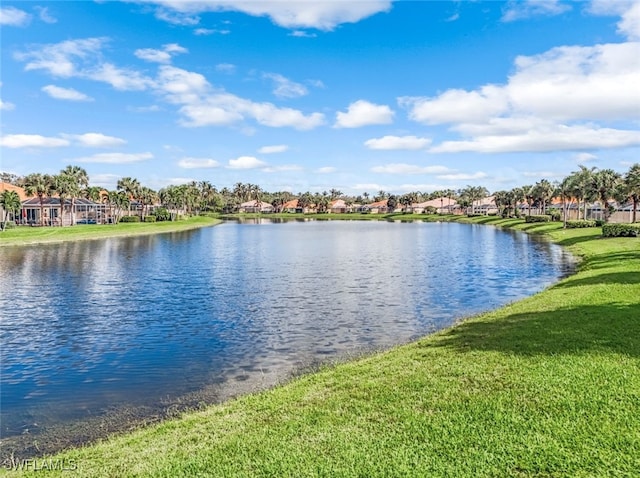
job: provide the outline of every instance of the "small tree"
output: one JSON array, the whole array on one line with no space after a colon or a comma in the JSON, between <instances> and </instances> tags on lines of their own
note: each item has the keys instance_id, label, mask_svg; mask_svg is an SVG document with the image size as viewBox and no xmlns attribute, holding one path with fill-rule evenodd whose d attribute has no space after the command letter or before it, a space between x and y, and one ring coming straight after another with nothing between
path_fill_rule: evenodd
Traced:
<instances>
[{"instance_id":1,"label":"small tree","mask_svg":"<svg viewBox=\"0 0 640 478\"><path fill-rule=\"evenodd\" d=\"M3 231L5 230L9 215L10 212L14 220L15 220L16 211L19 211L21 207L21 202L18 194L14 191L5 190L0 196L0 204L4 210L4 216L1 225L0 230Z\"/></svg>"}]
</instances>

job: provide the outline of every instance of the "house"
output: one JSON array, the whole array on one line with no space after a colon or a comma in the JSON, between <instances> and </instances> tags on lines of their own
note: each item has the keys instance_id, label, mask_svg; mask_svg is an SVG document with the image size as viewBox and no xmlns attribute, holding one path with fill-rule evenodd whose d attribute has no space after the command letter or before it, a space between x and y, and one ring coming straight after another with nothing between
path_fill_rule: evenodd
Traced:
<instances>
[{"instance_id":1,"label":"house","mask_svg":"<svg viewBox=\"0 0 640 478\"><path fill-rule=\"evenodd\" d=\"M21 202L25 201L28 197L26 194L24 189L18 186L8 183L4 182L0 182L0 194L2 194L6 191L11 191L16 192ZM0 221L5 220L5 212L2 206L0 204ZM17 216L18 222L20 216L18 214Z\"/></svg>"},{"instance_id":2,"label":"house","mask_svg":"<svg viewBox=\"0 0 640 478\"><path fill-rule=\"evenodd\" d=\"M76 198L72 203L71 199L65 199L61 209L61 201L59 197L44 197L41 204L39 197L32 197L22 202L21 222L26 224L51 226L58 225L71 225L74 221L77 223L101 223L105 222L106 216L106 205L82 198Z\"/></svg>"},{"instance_id":3,"label":"house","mask_svg":"<svg viewBox=\"0 0 640 478\"><path fill-rule=\"evenodd\" d=\"M434 208L438 214L442 214L449 213L454 209L456 204L454 200L446 197L440 197L431 200L419 203L415 203L411 205L412 212L419 214L423 213L430 208Z\"/></svg>"},{"instance_id":4,"label":"house","mask_svg":"<svg viewBox=\"0 0 640 478\"><path fill-rule=\"evenodd\" d=\"M351 211L350 207L346 205L345 201L342 199L337 199L330 202L329 211L331 213L339 214L342 213L346 213Z\"/></svg>"},{"instance_id":5,"label":"house","mask_svg":"<svg viewBox=\"0 0 640 478\"><path fill-rule=\"evenodd\" d=\"M274 212L274 206L269 203L261 201L252 200L240 204L239 209L239 213L270 213Z\"/></svg>"},{"instance_id":6,"label":"house","mask_svg":"<svg viewBox=\"0 0 640 478\"><path fill-rule=\"evenodd\" d=\"M299 207L298 203L298 199L293 199L283 204L282 208L282 212L291 213L303 213L303 208Z\"/></svg>"}]
</instances>

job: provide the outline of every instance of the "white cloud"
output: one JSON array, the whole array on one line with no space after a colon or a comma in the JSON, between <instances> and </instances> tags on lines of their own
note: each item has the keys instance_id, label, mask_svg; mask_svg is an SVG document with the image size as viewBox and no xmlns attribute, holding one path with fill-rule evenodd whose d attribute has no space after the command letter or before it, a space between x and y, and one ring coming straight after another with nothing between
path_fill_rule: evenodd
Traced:
<instances>
[{"instance_id":1,"label":"white cloud","mask_svg":"<svg viewBox=\"0 0 640 478\"><path fill-rule=\"evenodd\" d=\"M584 153L579 153L575 155L575 161L578 163L584 163L596 160L597 156L593 154L589 153L586 153L582 152Z\"/></svg>"},{"instance_id":2,"label":"white cloud","mask_svg":"<svg viewBox=\"0 0 640 478\"><path fill-rule=\"evenodd\" d=\"M147 48L143 49L138 49L134 51L135 56L143 60L150 62L165 63L169 63L171 60L171 56L168 52L160 50Z\"/></svg>"},{"instance_id":3,"label":"white cloud","mask_svg":"<svg viewBox=\"0 0 640 478\"><path fill-rule=\"evenodd\" d=\"M381 124L387 124L392 123L393 119L394 113L387 105L377 105L364 100L359 100L349 105L347 112L338 112L336 115L336 122L334 127L339 128L354 128L368 125Z\"/></svg>"},{"instance_id":4,"label":"white cloud","mask_svg":"<svg viewBox=\"0 0 640 478\"><path fill-rule=\"evenodd\" d=\"M149 105L151 106L130 107L132 106L127 107L127 110L130 111L139 113L156 112L163 110L160 106L156 105Z\"/></svg>"},{"instance_id":5,"label":"white cloud","mask_svg":"<svg viewBox=\"0 0 640 478\"><path fill-rule=\"evenodd\" d=\"M626 37L630 40L636 40L640 39L640 2L628 0L630 1L592 0L589 9L590 13L598 15L610 15L621 16L621 20L617 23L618 29L618 33Z\"/></svg>"},{"instance_id":6,"label":"white cloud","mask_svg":"<svg viewBox=\"0 0 640 478\"><path fill-rule=\"evenodd\" d=\"M280 166L270 166L262 169L263 172L268 173L282 172L295 171L302 171L303 169L301 166L297 165L282 165Z\"/></svg>"},{"instance_id":7,"label":"white cloud","mask_svg":"<svg viewBox=\"0 0 640 478\"><path fill-rule=\"evenodd\" d=\"M304 85L294 82L279 74L273 73L264 73L262 77L272 80L275 85L273 92L274 95L280 98L295 98L307 95L308 91Z\"/></svg>"},{"instance_id":8,"label":"white cloud","mask_svg":"<svg viewBox=\"0 0 640 478\"><path fill-rule=\"evenodd\" d=\"M493 135L479 136L470 140L446 141L428 150L434 153L478 152L487 153L514 152L539 152L618 148L640 145L640 131L607 129L580 125L574 126L554 125L553 128L547 130L543 129L502 136Z\"/></svg>"},{"instance_id":9,"label":"white cloud","mask_svg":"<svg viewBox=\"0 0 640 478\"><path fill-rule=\"evenodd\" d=\"M557 47L539 55L518 57L515 62L515 70L505 85L486 85L472 91L449 90L436 97L410 98L399 98L399 104L409 107L409 118L427 124L451 123L451 130L461 135L460 140L447 141L431 148L429 152L509 152L571 150L627 147L639 144L637 131L605 127L597 122L637 120L640 109L640 92L636 85L640 83L640 44L631 42L587 47Z\"/></svg>"},{"instance_id":10,"label":"white cloud","mask_svg":"<svg viewBox=\"0 0 640 478\"><path fill-rule=\"evenodd\" d=\"M197 169L216 168L220 166L219 162L215 160L208 158L202 158L184 157L178 161L178 166L185 169Z\"/></svg>"},{"instance_id":11,"label":"white cloud","mask_svg":"<svg viewBox=\"0 0 640 478\"><path fill-rule=\"evenodd\" d=\"M420 166L401 163L393 163L383 166L378 166L371 168L371 171L375 173L392 174L438 174L447 173L451 171L450 169L444 166L437 165L427 166Z\"/></svg>"},{"instance_id":12,"label":"white cloud","mask_svg":"<svg viewBox=\"0 0 640 478\"><path fill-rule=\"evenodd\" d=\"M236 66L232 64L228 63L220 63L222 64L217 64L215 67L216 71L218 71L224 73L231 74L235 73L236 69Z\"/></svg>"},{"instance_id":13,"label":"white cloud","mask_svg":"<svg viewBox=\"0 0 640 478\"><path fill-rule=\"evenodd\" d=\"M325 166L327 167L321 167L315 170L314 172L318 174L328 174L333 173L337 171L337 168L329 166Z\"/></svg>"},{"instance_id":14,"label":"white cloud","mask_svg":"<svg viewBox=\"0 0 640 478\"><path fill-rule=\"evenodd\" d=\"M91 185L95 186L99 186L105 189L110 190L116 189L117 182L122 176L115 174L101 173L99 174L91 174Z\"/></svg>"},{"instance_id":15,"label":"white cloud","mask_svg":"<svg viewBox=\"0 0 640 478\"><path fill-rule=\"evenodd\" d=\"M157 19L176 25L185 26L194 26L200 23L200 18L196 15L187 14L185 13L167 10L168 9L159 8L155 15Z\"/></svg>"},{"instance_id":16,"label":"white cloud","mask_svg":"<svg viewBox=\"0 0 640 478\"><path fill-rule=\"evenodd\" d=\"M118 90L144 90L154 85L153 81L135 70L119 68L112 64L103 61L101 51L107 40L106 38L87 38L89 39L69 40L54 44L43 45L25 52L14 54L17 60L26 62L25 71L43 70L55 77L68 78L74 77L104 82L109 84Z\"/></svg>"},{"instance_id":17,"label":"white cloud","mask_svg":"<svg viewBox=\"0 0 640 478\"><path fill-rule=\"evenodd\" d=\"M556 173L549 171L527 171L522 173L523 177L540 179L543 178L550 179L548 178L564 177L564 174L560 173Z\"/></svg>"},{"instance_id":18,"label":"white cloud","mask_svg":"<svg viewBox=\"0 0 640 478\"><path fill-rule=\"evenodd\" d=\"M84 133L86 134L79 135L63 134L62 136L66 139L74 141L79 145L83 146L101 148L106 148L122 146L127 143L124 139L105 135L101 133Z\"/></svg>"},{"instance_id":19,"label":"white cloud","mask_svg":"<svg viewBox=\"0 0 640 478\"><path fill-rule=\"evenodd\" d=\"M147 0L151 3L157 4L161 6L155 15L162 20L184 25L197 23L197 14L212 11L239 11L254 16L268 16L276 24L289 29L312 28L328 31L343 23L354 23L377 13L390 11L392 0L375 0L348 2L334 1L325 2L307 1L292 2L231 0L206 0L187 2L175 0Z\"/></svg>"},{"instance_id":20,"label":"white cloud","mask_svg":"<svg viewBox=\"0 0 640 478\"><path fill-rule=\"evenodd\" d=\"M70 144L69 140L52 137L47 137L39 135L23 134L9 134L11 135L6 135L0 138L0 146L11 148L48 148L69 146Z\"/></svg>"},{"instance_id":21,"label":"white cloud","mask_svg":"<svg viewBox=\"0 0 640 478\"><path fill-rule=\"evenodd\" d=\"M31 19L31 15L24 11L14 7L10 6L6 7L0 7L0 25L7 26L24 26L28 24Z\"/></svg>"},{"instance_id":22,"label":"white cloud","mask_svg":"<svg viewBox=\"0 0 640 478\"><path fill-rule=\"evenodd\" d=\"M264 146L258 149L258 152L262 154L268 154L281 153L286 151L290 148L286 145L273 145L269 146Z\"/></svg>"},{"instance_id":23,"label":"white cloud","mask_svg":"<svg viewBox=\"0 0 640 478\"><path fill-rule=\"evenodd\" d=\"M317 34L301 30L293 30L289 35L294 37L307 38L313 38L317 37Z\"/></svg>"},{"instance_id":24,"label":"white cloud","mask_svg":"<svg viewBox=\"0 0 640 478\"><path fill-rule=\"evenodd\" d=\"M44 70L56 77L62 77L66 78L74 76L80 76L84 66L93 65L103 46L107 42L106 38L87 38L89 39L69 40L54 44L44 45L38 48L34 48L29 51L16 53L15 57L17 60L26 62L25 71L38 70ZM80 68L75 64L79 64Z\"/></svg>"},{"instance_id":25,"label":"white cloud","mask_svg":"<svg viewBox=\"0 0 640 478\"><path fill-rule=\"evenodd\" d=\"M39 6L35 6L34 8L38 13L40 20L46 23L51 24L57 23L57 19L51 15L50 14L48 8Z\"/></svg>"},{"instance_id":26,"label":"white cloud","mask_svg":"<svg viewBox=\"0 0 640 478\"><path fill-rule=\"evenodd\" d=\"M554 16L565 12L571 9L571 6L561 3L560 0L510 0L504 10L502 20L506 22L525 19L536 16Z\"/></svg>"},{"instance_id":27,"label":"white cloud","mask_svg":"<svg viewBox=\"0 0 640 478\"><path fill-rule=\"evenodd\" d=\"M228 29L214 29L200 28L196 28L193 33L198 36L206 36L215 34L226 35L230 34L232 32Z\"/></svg>"},{"instance_id":28,"label":"white cloud","mask_svg":"<svg viewBox=\"0 0 640 478\"><path fill-rule=\"evenodd\" d=\"M439 179L448 180L475 180L487 178L487 174L483 172L477 172L472 174L464 173L459 173L443 174L435 176Z\"/></svg>"},{"instance_id":29,"label":"white cloud","mask_svg":"<svg viewBox=\"0 0 640 478\"><path fill-rule=\"evenodd\" d=\"M15 109L15 105L13 103L4 101L1 98L0 100L0 110L6 111L10 111L14 109Z\"/></svg>"},{"instance_id":30,"label":"white cloud","mask_svg":"<svg viewBox=\"0 0 640 478\"><path fill-rule=\"evenodd\" d=\"M93 98L72 88L64 88L53 85L46 85L41 90L48 94L51 97L57 99L73 101L93 101Z\"/></svg>"},{"instance_id":31,"label":"white cloud","mask_svg":"<svg viewBox=\"0 0 640 478\"><path fill-rule=\"evenodd\" d=\"M427 138L421 138L414 136L404 136L400 137L396 136L385 136L368 140L363 144L370 149L379 150L419 150L427 147L431 142L431 140Z\"/></svg>"},{"instance_id":32,"label":"white cloud","mask_svg":"<svg viewBox=\"0 0 640 478\"><path fill-rule=\"evenodd\" d=\"M143 153L101 153L90 156L77 158L72 160L73 162L86 163L124 164L133 163L147 160L154 158L153 154L149 152Z\"/></svg>"},{"instance_id":33,"label":"white cloud","mask_svg":"<svg viewBox=\"0 0 640 478\"><path fill-rule=\"evenodd\" d=\"M431 98L419 97L402 97L398 99L400 105L410 108L409 116L412 120L428 124L483 121L495 115L500 115L508 109L508 101L506 93L503 88L493 85L486 85L475 91L468 91L456 89L451 89L436 97Z\"/></svg>"},{"instance_id":34,"label":"white cloud","mask_svg":"<svg viewBox=\"0 0 640 478\"><path fill-rule=\"evenodd\" d=\"M265 167L268 165L264 162L254 157L248 156L242 156L236 159L229 160L228 167L230 169L253 169Z\"/></svg>"},{"instance_id":35,"label":"white cloud","mask_svg":"<svg viewBox=\"0 0 640 478\"><path fill-rule=\"evenodd\" d=\"M312 129L324 123L324 115L317 113L305 115L301 111L289 108L280 108L270 103L257 103L220 90L214 89L203 75L170 66L161 66L158 78L157 85L160 92L165 94L167 100L175 104L182 105L179 110L183 117L181 124L192 127L229 125L250 118L265 126L276 127L291 127L301 130Z\"/></svg>"},{"instance_id":36,"label":"white cloud","mask_svg":"<svg viewBox=\"0 0 640 478\"><path fill-rule=\"evenodd\" d=\"M162 50L148 48L135 50L135 56L146 61L166 64L170 62L172 58L175 54L188 53L187 49L175 43L170 44L164 44Z\"/></svg>"},{"instance_id":37,"label":"white cloud","mask_svg":"<svg viewBox=\"0 0 640 478\"><path fill-rule=\"evenodd\" d=\"M123 69L109 63L103 63L93 70L85 73L81 76L97 81L106 82L117 90L126 91L141 91L153 86L153 81L149 78L134 70L128 69Z\"/></svg>"}]
</instances>

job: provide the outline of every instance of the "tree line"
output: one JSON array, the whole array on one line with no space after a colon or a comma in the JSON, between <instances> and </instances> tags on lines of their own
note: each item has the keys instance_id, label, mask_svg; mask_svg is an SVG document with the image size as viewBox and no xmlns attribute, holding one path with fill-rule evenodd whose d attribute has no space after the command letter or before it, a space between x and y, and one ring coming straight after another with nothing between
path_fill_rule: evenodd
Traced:
<instances>
[{"instance_id":1,"label":"tree line","mask_svg":"<svg viewBox=\"0 0 640 478\"><path fill-rule=\"evenodd\" d=\"M434 191L430 193L415 191L400 195L390 194L382 189L374 194L346 195L338 189L313 193L309 191L294 194L288 191L267 192L256 184L238 182L232 187L216 188L210 181L193 181L185 184L168 186L157 191L142 185L136 178L126 177L117 180L116 190L105 190L99 187L89 185L89 174L80 166L68 166L55 175L33 173L22 177L7 173L0 173L1 180L24 188L27 195L37 197L42 210L45 197L58 197L60 201L60 218L67 198L71 202L72 219L71 224L75 224L74 207L76 199L83 198L104 204L111 215L118 216L135 204L137 213L144 217L152 206L160 204L167 210L171 219L175 219L181 211L191 214L198 214L202 212L217 212L230 213L237 212L241 204L250 201L271 204L276 212L280 212L287 202L297 198L299 208L315 207L318 212L327 212L333 199L343 199L347 207L381 202L392 210L400 205L406 210L414 204L438 198L447 198L450 206L452 201L475 212L476 205L491 193L483 186L468 186L456 190L450 189ZM640 198L640 163L636 163L624 174L608 169L588 168L582 165L562 180L553 183L544 178L534 184L493 192L494 204L504 216L516 215L518 206L526 203L530 214L531 208L536 208L544 213L553 198L560 198L565 219L568 207L575 201L582 209L581 213L586 220L588 202L600 201L603 206L606 221L613 210L607 204L612 199L620 203L631 203L633 207L632 222L636 222L636 211ZM0 196L0 203L5 211L5 220L8 213L21 210L19 196L13 191L4 191Z\"/></svg>"}]
</instances>

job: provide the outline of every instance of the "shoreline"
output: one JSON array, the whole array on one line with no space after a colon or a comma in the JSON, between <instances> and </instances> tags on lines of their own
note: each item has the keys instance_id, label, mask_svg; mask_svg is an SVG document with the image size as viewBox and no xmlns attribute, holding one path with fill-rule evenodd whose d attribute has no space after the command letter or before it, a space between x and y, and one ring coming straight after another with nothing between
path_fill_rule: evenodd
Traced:
<instances>
[{"instance_id":1,"label":"shoreline","mask_svg":"<svg viewBox=\"0 0 640 478\"><path fill-rule=\"evenodd\" d=\"M452 336L462 335L465 340L458 345L453 356L457 361L462 360L464 354L469 352L469 339L472 343L478 339L474 334L462 333L468 329L473 329L475 324L489 323L492 333L488 335L481 334L482 340L475 345L481 351L485 348L483 342L492 339L493 335L503 333L504 329L513 330L513 324L509 321L503 322L499 319L509 315L512 310L528 309L533 302L533 310L527 311L532 316L545 313L544 300L546 296L555 296L569 283L589 279L589 265L585 263L595 254L593 250L585 250L581 245L601 241L593 231L559 229L557 224L526 224L520 220L504 220L500 218L462 218L457 221L473 224L489 223L494 226L510 228L530 233L543 233L556 243L568 247L573 254L581 257L574 274L563 279L535 295L477 316L460 319L451 327L419 339L414 342L352 360L342 364L322 366L319 372L309 374L258 393L243 396L218 405L209 405L204 410L183 412L178 419L171 419L137 429L132 432L110 435L101 442L81 448L68 450L57 455L89 464L89 457L102 453L108 453L114 461L118 461L118 443L138 439L137 443L138 453L147 454L145 437L161 434L160 430L176 427L181 429L183 433L193 433L188 423L197 428L195 423L200 419L207 420L213 418L226 429L232 424L225 422L225 416L238 414L256 417L265 406L274 414L278 415L280 406L287 408L306 405L295 398L301 393L308 393L319 384L338 381L340 375L356 369L358 376L362 372L361 368L368 369L367 365L375 362L385 370L392 365L387 358L402 355L408 351L414 354L426 346L432 358L438 358L438 350L443 354L442 342L447 343ZM622 241L607 239L603 241L614 248L612 254L624 254L634 261L640 261L639 240L630 238ZM151 448L167 445L166 453L173 449L168 445L176 437L166 436L160 439L160 444L156 440ZM131 464L136 452L132 455L123 454L122 460ZM636 311L640 309L640 303L630 301L631 310ZM326 410L326 405L321 401L316 405L321 410ZM462 369L477 367L471 363L464 363ZM268 406L271 397L280 395L272 405ZM306 413L313 412L313 406L303 407ZM448 396L452 391L445 387L441 392ZM616 251L615 246L624 245L623 252ZM157 460L167 466L164 458L157 456ZM305 428L308 432L313 434L314 426ZM227 470L232 469L236 464L229 462ZM231 436L240 431L233 432L237 427L229 429ZM173 461L171 466L178 466L182 461ZM431 366L422 359L418 361L426 366ZM351 417L357 421L361 415L357 414ZM402 369L398 369L398 373L407 373ZM347 441L341 444L346 446L351 443ZM259 405L257 413L253 405ZM631 284L638 290L638 284ZM333 431L339 433L342 427ZM514 349L511 354L520 352ZM281 445L281 440L275 440ZM636 378L640 384L640 377ZM358 381L354 375L353 380ZM379 372L379 367L374 367ZM114 462L111 466L117 466Z\"/></svg>"},{"instance_id":2,"label":"shoreline","mask_svg":"<svg viewBox=\"0 0 640 478\"><path fill-rule=\"evenodd\" d=\"M204 216L196 216L185 220L150 223L120 223L116 225L80 225L61 227L33 227L21 226L0 233L0 247L17 247L46 244L125 237L130 237L178 232L219 225L223 220Z\"/></svg>"}]
</instances>

